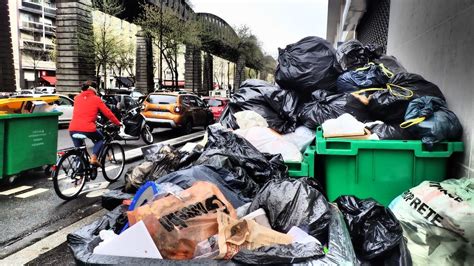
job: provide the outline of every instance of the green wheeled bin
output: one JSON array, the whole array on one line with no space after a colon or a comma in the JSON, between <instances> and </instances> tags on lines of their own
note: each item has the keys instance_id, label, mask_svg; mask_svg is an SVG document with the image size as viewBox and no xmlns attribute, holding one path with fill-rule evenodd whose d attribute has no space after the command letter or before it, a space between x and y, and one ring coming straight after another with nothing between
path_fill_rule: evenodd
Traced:
<instances>
[{"instance_id":1,"label":"green wheeled bin","mask_svg":"<svg viewBox=\"0 0 474 266\"><path fill-rule=\"evenodd\" d=\"M56 161L58 129L58 117L63 113L57 112L51 112L47 113L19 114L8 114L0 115L0 179L18 174L23 171L47 165L52 165Z\"/></svg>"},{"instance_id":2,"label":"green wheeled bin","mask_svg":"<svg viewBox=\"0 0 474 266\"><path fill-rule=\"evenodd\" d=\"M436 144L433 150L428 151L420 140L354 140L339 138L324 139L322 128L318 128L316 136L316 152L323 161L325 173L325 185L328 198L331 202L341 195L354 195L360 198L373 198L382 204L386 206L396 197L408 189L418 185L424 180L441 181L446 178L447 170L447 161L454 152L462 152L464 148L463 142L444 142Z\"/></svg>"}]
</instances>

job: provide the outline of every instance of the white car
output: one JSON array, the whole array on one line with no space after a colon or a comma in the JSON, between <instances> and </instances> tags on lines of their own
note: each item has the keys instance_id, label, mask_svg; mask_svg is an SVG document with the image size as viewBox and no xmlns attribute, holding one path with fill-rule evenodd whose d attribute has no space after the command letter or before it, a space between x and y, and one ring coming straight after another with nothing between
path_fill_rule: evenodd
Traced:
<instances>
[{"instance_id":1,"label":"white car","mask_svg":"<svg viewBox=\"0 0 474 266\"><path fill-rule=\"evenodd\" d=\"M38 93L51 94L55 94L56 92L56 91L55 87L51 86L41 86L39 87L35 87L34 90L37 94Z\"/></svg>"},{"instance_id":2,"label":"white car","mask_svg":"<svg viewBox=\"0 0 474 266\"><path fill-rule=\"evenodd\" d=\"M53 96L57 96L60 98L59 99L49 104L51 105L55 105L56 106L55 110L62 112L62 114L58 119L58 123L61 124L67 124L72 120L72 116L74 107L74 101L70 98L64 95L56 94L24 94L20 95L16 95L11 97L18 98L40 98Z\"/></svg>"},{"instance_id":3,"label":"white car","mask_svg":"<svg viewBox=\"0 0 474 266\"><path fill-rule=\"evenodd\" d=\"M52 95L50 94L48 95L41 95L40 98L42 97L55 96L59 96L58 100L52 103L52 104L56 105L56 110L61 112L63 113L59 118L58 123L61 124L68 124L72 119L73 112L74 106L74 101L70 98L66 96L57 94Z\"/></svg>"}]
</instances>

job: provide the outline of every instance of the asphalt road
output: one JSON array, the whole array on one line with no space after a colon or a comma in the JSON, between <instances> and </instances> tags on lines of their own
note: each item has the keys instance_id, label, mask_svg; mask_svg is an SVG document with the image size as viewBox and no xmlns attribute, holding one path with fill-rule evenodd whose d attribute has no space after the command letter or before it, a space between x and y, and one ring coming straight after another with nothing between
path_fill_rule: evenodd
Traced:
<instances>
[{"instance_id":1,"label":"asphalt road","mask_svg":"<svg viewBox=\"0 0 474 266\"><path fill-rule=\"evenodd\" d=\"M86 184L85 190L77 199L67 202L62 200L55 194L52 182L39 168L21 174L11 185L0 185L0 222L2 229L0 233L0 259L4 258L69 225L102 209L100 198L101 192L123 185L123 178L112 184L107 183L99 173L97 179ZM72 142L66 129L59 129L58 134L58 149L72 147ZM162 130L154 129L155 143L177 137L177 132L170 130ZM126 150L134 149L145 145L142 140L122 142ZM137 165L141 161L135 161L126 165L124 173L130 167ZM59 264L64 264L72 261L64 260ZM52 253L41 256L48 258ZM92 142L88 142L87 146L92 146ZM65 245L57 247L64 249Z\"/></svg>"}]
</instances>

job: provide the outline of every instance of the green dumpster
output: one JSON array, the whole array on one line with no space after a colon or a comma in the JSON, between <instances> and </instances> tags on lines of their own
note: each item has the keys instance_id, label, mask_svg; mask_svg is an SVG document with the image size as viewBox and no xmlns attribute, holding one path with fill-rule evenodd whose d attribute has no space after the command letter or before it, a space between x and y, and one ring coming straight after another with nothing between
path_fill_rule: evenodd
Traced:
<instances>
[{"instance_id":1,"label":"green dumpster","mask_svg":"<svg viewBox=\"0 0 474 266\"><path fill-rule=\"evenodd\" d=\"M464 148L463 142L444 142L436 144L434 150L428 151L420 140L354 140L338 138L325 139L322 130L318 128L316 136L316 152L324 160L326 192L331 202L341 195L354 195L360 198L373 198L386 206L396 197L408 189L418 185L424 180L441 181L446 178L447 170L447 161L454 152L462 152Z\"/></svg>"},{"instance_id":2,"label":"green dumpster","mask_svg":"<svg viewBox=\"0 0 474 266\"><path fill-rule=\"evenodd\" d=\"M56 160L58 128L58 117L62 114L59 112L53 112L49 113L13 114L0 115L0 179L9 176L14 175L26 170L48 165L54 164Z\"/></svg>"}]
</instances>

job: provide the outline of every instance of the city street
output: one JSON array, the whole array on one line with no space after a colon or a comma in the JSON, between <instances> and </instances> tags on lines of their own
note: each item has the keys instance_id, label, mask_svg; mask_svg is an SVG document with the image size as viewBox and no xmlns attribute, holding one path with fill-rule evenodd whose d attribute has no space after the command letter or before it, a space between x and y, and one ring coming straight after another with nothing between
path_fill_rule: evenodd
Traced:
<instances>
[{"instance_id":1,"label":"city street","mask_svg":"<svg viewBox=\"0 0 474 266\"><path fill-rule=\"evenodd\" d=\"M118 182L111 184L103 179L100 173L97 179L88 183L81 194L77 199L67 202L63 201L55 194L52 181L41 169L24 172L12 184L0 186L0 199L2 203L0 207L0 212L9 215L2 215L2 229L0 233L0 260L39 241L63 228L68 226L85 217L89 216L102 210L100 197L106 190L123 186L123 176ZM55 251L62 248L62 252L48 252L41 257L43 263L34 262L34 264L53 263L55 253L62 263L73 262L69 252L65 252L66 245L62 244ZM154 129L155 143L178 137L175 131L167 129ZM58 149L69 148L72 144L67 129L58 129ZM141 147L145 145L142 140L122 142L126 152ZM141 159L126 164L125 170L140 163ZM59 241L59 243L66 241L66 235L64 235ZM91 147L92 143L87 140L87 146ZM38 254L30 254L33 259Z\"/></svg>"}]
</instances>

